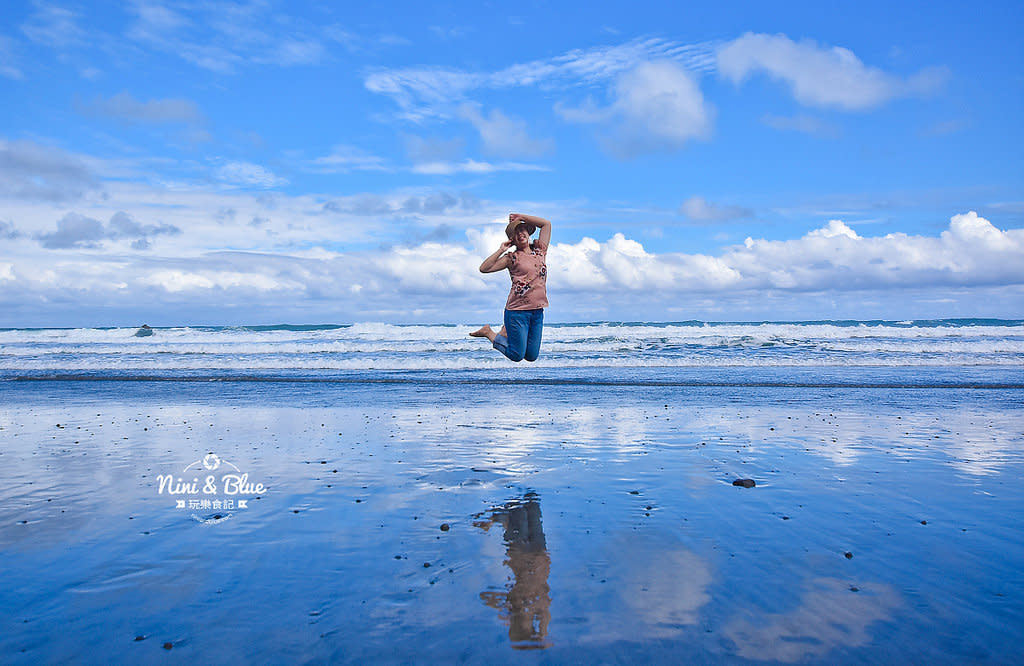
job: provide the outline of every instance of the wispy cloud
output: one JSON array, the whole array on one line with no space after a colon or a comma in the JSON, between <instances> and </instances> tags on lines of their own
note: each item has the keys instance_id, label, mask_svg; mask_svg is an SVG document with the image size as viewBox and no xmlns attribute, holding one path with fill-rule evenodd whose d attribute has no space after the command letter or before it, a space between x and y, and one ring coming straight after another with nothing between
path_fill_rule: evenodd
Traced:
<instances>
[{"instance_id":1,"label":"wispy cloud","mask_svg":"<svg viewBox=\"0 0 1024 666\"><path fill-rule=\"evenodd\" d=\"M745 207L711 202L700 196L693 196L684 201L680 208L680 212L691 220L699 222L724 222L753 216L753 211Z\"/></svg>"},{"instance_id":2,"label":"wispy cloud","mask_svg":"<svg viewBox=\"0 0 1024 666\"><path fill-rule=\"evenodd\" d=\"M15 41L0 35L0 76L11 79L20 80L24 78L20 63L20 59L16 51Z\"/></svg>"},{"instance_id":3,"label":"wispy cloud","mask_svg":"<svg viewBox=\"0 0 1024 666\"><path fill-rule=\"evenodd\" d=\"M39 0L34 1L35 10L21 27L21 32L32 41L38 44L60 49L84 45L89 42L89 33L78 24L79 14L69 9L55 6Z\"/></svg>"},{"instance_id":4,"label":"wispy cloud","mask_svg":"<svg viewBox=\"0 0 1024 666\"><path fill-rule=\"evenodd\" d=\"M276 175L261 165L239 161L234 161L226 164L217 169L216 176L224 185L235 187L252 187L268 189L287 185L289 181L285 178Z\"/></svg>"},{"instance_id":5,"label":"wispy cloud","mask_svg":"<svg viewBox=\"0 0 1024 666\"><path fill-rule=\"evenodd\" d=\"M335 145L330 154L313 159L308 164L309 170L318 173L345 173L353 171L385 171L389 170L384 158L367 152L353 146L341 145Z\"/></svg>"},{"instance_id":6,"label":"wispy cloud","mask_svg":"<svg viewBox=\"0 0 1024 666\"><path fill-rule=\"evenodd\" d=\"M464 147L464 140L460 137L449 139L444 139L436 137L424 137L407 134L404 138L405 151L408 158L415 163L434 162L438 161L445 162L453 160L462 154Z\"/></svg>"},{"instance_id":7,"label":"wispy cloud","mask_svg":"<svg viewBox=\"0 0 1024 666\"><path fill-rule=\"evenodd\" d=\"M468 103L461 106L459 111L460 117L470 122L479 133L485 153L502 157L536 157L551 151L554 145L550 140L536 139L530 137L524 120L507 116L498 109L494 109L488 114L483 113L478 105Z\"/></svg>"},{"instance_id":8,"label":"wispy cloud","mask_svg":"<svg viewBox=\"0 0 1024 666\"><path fill-rule=\"evenodd\" d=\"M833 125L819 118L804 114L799 114L792 116L783 116L771 114L767 114L762 117L763 124L774 129L785 131L794 131L822 137L834 137L839 135L839 130Z\"/></svg>"},{"instance_id":9,"label":"wispy cloud","mask_svg":"<svg viewBox=\"0 0 1024 666\"><path fill-rule=\"evenodd\" d=\"M365 86L370 91L391 97L399 107L403 116L413 121L433 116L452 116L473 91L484 89L501 89L536 86L547 89L601 85L644 62L655 60L672 61L693 72L714 71L714 43L683 44L658 38L644 38L618 45L571 51L556 57L517 64L492 72L470 71L450 68L424 67L381 69L371 72L365 79Z\"/></svg>"},{"instance_id":10,"label":"wispy cloud","mask_svg":"<svg viewBox=\"0 0 1024 666\"><path fill-rule=\"evenodd\" d=\"M388 217L392 216L449 215L456 213L474 213L480 211L481 203L476 197L468 193L456 194L448 192L440 191L427 194L418 194L412 193L387 196L367 193L334 199L323 204L324 210L332 213L362 216Z\"/></svg>"},{"instance_id":11,"label":"wispy cloud","mask_svg":"<svg viewBox=\"0 0 1024 666\"><path fill-rule=\"evenodd\" d=\"M290 16L270 14L270 5L263 3L206 2L195 5L169 0L139 0L133 6L135 21L127 34L131 40L177 56L199 67L224 74L235 73L242 65L275 65L285 67L320 63L328 56L323 42L329 38L325 28L313 25L298 25Z\"/></svg>"},{"instance_id":12,"label":"wispy cloud","mask_svg":"<svg viewBox=\"0 0 1024 666\"><path fill-rule=\"evenodd\" d=\"M134 123L172 124L177 123L193 123L203 121L203 116L195 102L184 99L155 99L139 101L126 91L108 98L98 97L81 105L82 111L120 121Z\"/></svg>"},{"instance_id":13,"label":"wispy cloud","mask_svg":"<svg viewBox=\"0 0 1024 666\"><path fill-rule=\"evenodd\" d=\"M460 162L427 162L414 165L411 170L415 173L426 175L448 175L460 173L479 174L485 174L503 171L521 172L532 171L549 171L547 167L541 165L515 162L506 162L494 163L467 159Z\"/></svg>"}]
</instances>

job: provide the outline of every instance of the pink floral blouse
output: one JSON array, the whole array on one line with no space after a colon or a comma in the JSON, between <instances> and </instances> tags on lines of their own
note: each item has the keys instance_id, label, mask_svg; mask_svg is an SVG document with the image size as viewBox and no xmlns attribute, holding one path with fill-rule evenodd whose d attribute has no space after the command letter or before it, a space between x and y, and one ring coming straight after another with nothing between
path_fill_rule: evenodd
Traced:
<instances>
[{"instance_id":1,"label":"pink floral blouse","mask_svg":"<svg viewBox=\"0 0 1024 666\"><path fill-rule=\"evenodd\" d=\"M546 247L535 241L531 249L524 251L517 250L508 255L509 259L509 264L508 268L512 282L510 293L506 305L507 310L530 310L548 307L546 291Z\"/></svg>"}]
</instances>

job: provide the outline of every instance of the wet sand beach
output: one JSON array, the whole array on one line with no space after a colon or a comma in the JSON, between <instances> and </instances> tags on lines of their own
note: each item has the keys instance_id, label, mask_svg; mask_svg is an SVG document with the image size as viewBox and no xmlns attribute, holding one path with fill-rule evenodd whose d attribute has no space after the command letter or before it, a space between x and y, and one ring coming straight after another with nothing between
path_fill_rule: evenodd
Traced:
<instances>
[{"instance_id":1,"label":"wet sand beach","mask_svg":"<svg viewBox=\"0 0 1024 666\"><path fill-rule=\"evenodd\" d=\"M6 381L0 391L0 552L2 556L0 651L5 663L204 661L208 663L411 662L986 663L1013 662L1024 639L1024 417L1017 388L527 385L372 383ZM177 506L178 497L159 490L161 476L218 480L231 466L265 489L247 495L246 505ZM733 486L736 479L753 479L755 487Z\"/></svg>"}]
</instances>

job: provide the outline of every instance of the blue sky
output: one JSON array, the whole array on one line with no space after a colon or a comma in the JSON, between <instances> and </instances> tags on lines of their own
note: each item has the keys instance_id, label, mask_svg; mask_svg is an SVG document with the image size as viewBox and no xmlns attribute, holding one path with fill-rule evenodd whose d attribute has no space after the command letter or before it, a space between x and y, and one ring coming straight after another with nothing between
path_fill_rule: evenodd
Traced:
<instances>
[{"instance_id":1,"label":"blue sky","mask_svg":"<svg viewBox=\"0 0 1024 666\"><path fill-rule=\"evenodd\" d=\"M554 222L548 320L724 320L1024 316L1024 9L1020 3L851 3L823 11L818 3L434 3L381 3L349 8L326 3L143 1L117 3L6 2L0 13L0 326L261 323L498 321L508 284L504 275L480 276L475 267L498 245L508 212L541 214Z\"/></svg>"}]
</instances>

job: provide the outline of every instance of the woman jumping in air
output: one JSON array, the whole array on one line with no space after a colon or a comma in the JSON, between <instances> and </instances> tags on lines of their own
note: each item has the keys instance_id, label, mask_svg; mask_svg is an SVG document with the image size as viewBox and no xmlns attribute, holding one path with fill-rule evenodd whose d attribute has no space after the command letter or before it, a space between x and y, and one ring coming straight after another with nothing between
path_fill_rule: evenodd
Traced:
<instances>
[{"instance_id":1,"label":"woman jumping in air","mask_svg":"<svg viewBox=\"0 0 1024 666\"><path fill-rule=\"evenodd\" d=\"M491 341L494 348L513 361L535 361L539 355L543 322L543 310L548 304L546 293L546 257L551 235L551 224L548 220L534 216L513 213L509 215L509 221L505 231L508 238L497 250L483 261L479 269L482 273L490 273L508 269L512 282L510 293L504 310L504 326L496 333L488 324L469 334L474 337L484 337ZM530 238L536 229L540 229L539 238L531 243ZM507 252L514 245L515 251Z\"/></svg>"}]
</instances>

